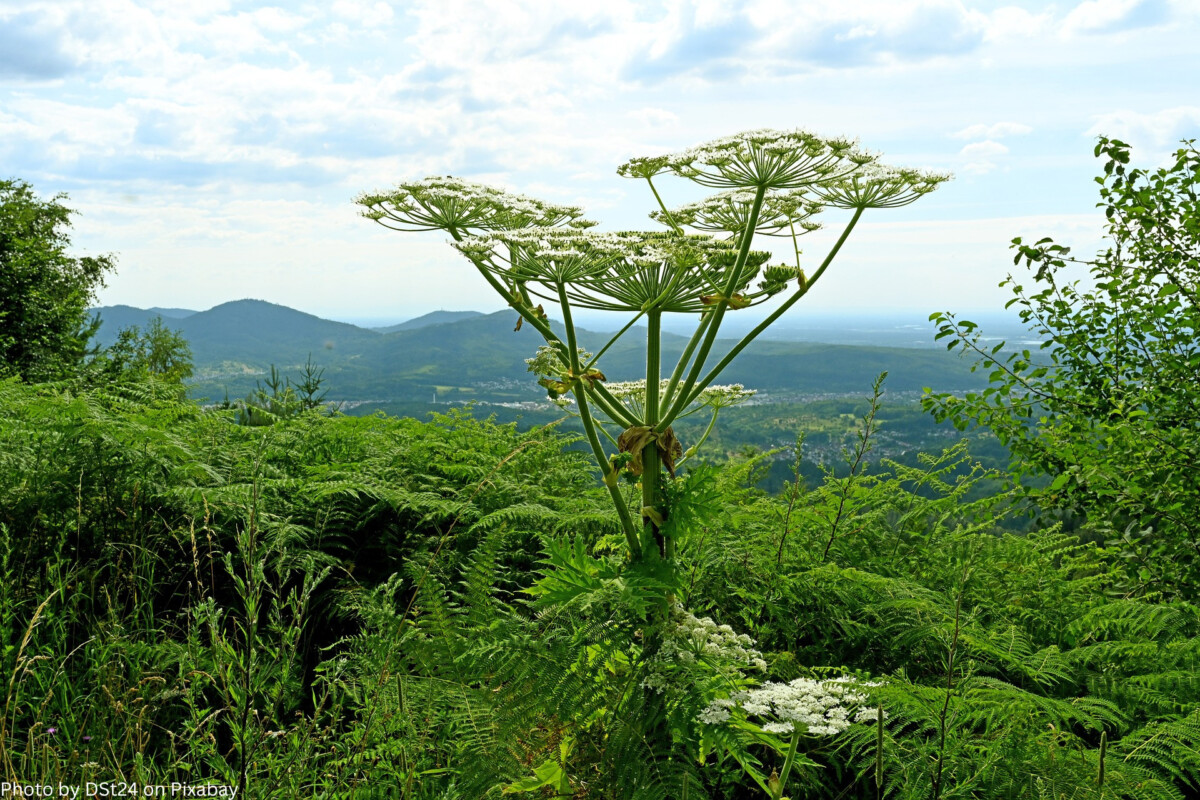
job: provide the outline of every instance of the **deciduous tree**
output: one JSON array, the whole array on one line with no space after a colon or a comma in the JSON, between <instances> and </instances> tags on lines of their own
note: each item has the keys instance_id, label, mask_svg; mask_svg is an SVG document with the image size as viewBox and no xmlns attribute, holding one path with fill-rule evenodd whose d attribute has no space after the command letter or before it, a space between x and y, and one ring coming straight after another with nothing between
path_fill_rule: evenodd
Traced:
<instances>
[{"instance_id":1,"label":"deciduous tree","mask_svg":"<svg viewBox=\"0 0 1200 800\"><path fill-rule=\"evenodd\" d=\"M1024 262L1034 275L1030 290L1008 278L1021 319L1043 343L1039 351L1016 350L1003 344L984 348L976 324L945 314L934 315L951 347L981 356L980 367L991 370L989 388L966 396L928 395L924 403L940 418L949 418L961 427L974 423L989 427L1011 448L1018 475L1050 477L1049 485L1029 490L1043 506L1083 512L1089 526L1118 543L1138 589L1194 598L1200 595L1200 392L1200 158L1194 141L1185 141L1166 167L1150 170L1129 168L1130 146L1120 141L1101 137L1094 154L1105 159L1104 172L1098 179L1110 245L1093 259L1074 259L1069 248L1045 238L1032 245L1014 239L1015 263ZM1090 277L1072 279L1071 267L1085 267Z\"/></svg>"},{"instance_id":2,"label":"deciduous tree","mask_svg":"<svg viewBox=\"0 0 1200 800\"><path fill-rule=\"evenodd\" d=\"M111 375L124 374L151 374L173 383L179 383L193 374L192 352L188 343L181 333L166 326L161 317L156 316L151 319L143 329L135 325L121 330L116 341L102 355L106 373Z\"/></svg>"},{"instance_id":3,"label":"deciduous tree","mask_svg":"<svg viewBox=\"0 0 1200 800\"><path fill-rule=\"evenodd\" d=\"M0 374L17 374L29 382L60 378L79 366L87 353L88 341L98 325L87 311L107 272L113 269L112 256L76 257L67 254L70 241L67 231L73 211L61 204L65 194L46 199L39 198L28 184L19 180L0 180Z\"/></svg>"}]
</instances>

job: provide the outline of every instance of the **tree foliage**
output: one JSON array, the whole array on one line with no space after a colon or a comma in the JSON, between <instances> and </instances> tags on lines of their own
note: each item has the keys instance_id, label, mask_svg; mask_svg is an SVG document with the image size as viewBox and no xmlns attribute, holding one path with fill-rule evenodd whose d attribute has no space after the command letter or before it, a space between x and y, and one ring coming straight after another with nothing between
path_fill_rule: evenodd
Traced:
<instances>
[{"instance_id":1,"label":"tree foliage","mask_svg":"<svg viewBox=\"0 0 1200 800\"><path fill-rule=\"evenodd\" d=\"M1089 260L1074 258L1069 248L1045 238L1032 245L1014 239L1015 263L1024 262L1034 275L1030 289L1009 278L1021 319L1043 343L1035 352L998 345L984 348L977 325L946 314L935 315L952 348L979 355L981 368L991 370L989 389L964 396L928 395L925 402L939 418L950 418L961 427L974 423L991 428L1012 451L1016 470L1029 476L1048 476L1049 484L1032 491L1043 506L1084 514L1089 527L1117 541L1129 567L1131 585L1139 590L1196 598L1200 587L1200 479L1200 206L1200 154L1193 141L1178 149L1167 166L1156 169L1131 168L1129 145L1102 137L1094 152L1105 160L1103 176L1096 178L1107 223L1108 249ZM1086 267L1084 280L1071 272Z\"/></svg>"},{"instance_id":2,"label":"tree foliage","mask_svg":"<svg viewBox=\"0 0 1200 800\"><path fill-rule=\"evenodd\" d=\"M131 375L152 375L171 383L178 384L193 374L192 352L187 340L177 331L167 327L160 316L154 316L143 329L134 325L119 331L116 341L102 352L97 365L106 376Z\"/></svg>"},{"instance_id":3,"label":"tree foliage","mask_svg":"<svg viewBox=\"0 0 1200 800\"><path fill-rule=\"evenodd\" d=\"M42 200L27 183L17 180L0 180L0 374L16 374L29 381L55 379L69 373L85 359L89 339L98 325L87 313L97 288L103 286L104 274L113 268L112 256L76 257L67 254L70 241L67 231L73 211L61 204L65 194Z\"/></svg>"}]
</instances>

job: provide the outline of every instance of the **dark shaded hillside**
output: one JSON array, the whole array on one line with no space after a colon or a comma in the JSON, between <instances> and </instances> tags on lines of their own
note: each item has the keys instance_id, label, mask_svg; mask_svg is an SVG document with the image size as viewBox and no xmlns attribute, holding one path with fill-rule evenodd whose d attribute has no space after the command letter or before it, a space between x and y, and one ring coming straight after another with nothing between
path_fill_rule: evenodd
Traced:
<instances>
[{"instance_id":1,"label":"dark shaded hillside","mask_svg":"<svg viewBox=\"0 0 1200 800\"><path fill-rule=\"evenodd\" d=\"M256 300L241 300L223 304L179 321L176 326L191 343L196 366L233 361L260 367L273 363L286 366L304 362L311 352L314 362L330 364L355 358L380 338L378 333L349 324L330 321L283 306Z\"/></svg>"},{"instance_id":2,"label":"dark shaded hillside","mask_svg":"<svg viewBox=\"0 0 1200 800\"><path fill-rule=\"evenodd\" d=\"M309 353L324 363L356 355L380 337L379 333L348 324L330 321L280 305L258 300L247 299L225 303L202 312L187 312L181 309L140 309L120 305L95 309L103 322L96 338L104 347L115 341L119 330L132 325L145 326L153 317L162 316L166 326L181 332L192 348L194 363L201 369L236 360L258 368L273 363L284 365L304 362Z\"/></svg>"}]
</instances>

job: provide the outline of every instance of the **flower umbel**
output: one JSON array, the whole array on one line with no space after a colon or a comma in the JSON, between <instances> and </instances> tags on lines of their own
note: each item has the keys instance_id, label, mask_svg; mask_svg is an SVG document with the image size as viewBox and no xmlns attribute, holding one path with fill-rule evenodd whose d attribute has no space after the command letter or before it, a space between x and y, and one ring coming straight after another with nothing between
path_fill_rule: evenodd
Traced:
<instances>
[{"instance_id":1,"label":"flower umbel","mask_svg":"<svg viewBox=\"0 0 1200 800\"><path fill-rule=\"evenodd\" d=\"M766 670L768 666L749 635L737 633L729 624L718 624L708 617L698 618L677 603L672 608L669 626L659 650L647 665L652 669L642 685L660 693L671 684L671 678L679 678L688 683L692 682L692 671L698 669L738 682L744 682L741 669Z\"/></svg>"},{"instance_id":2,"label":"flower umbel","mask_svg":"<svg viewBox=\"0 0 1200 800\"><path fill-rule=\"evenodd\" d=\"M855 140L836 137L828 138L800 129L785 131L764 129L749 131L713 140L681 152L654 158L633 159L618 169L618 174L628 177L646 177L648 171L668 171L706 186L732 188L794 189L842 177L875 160L876 156L859 149Z\"/></svg>"},{"instance_id":3,"label":"flower umbel","mask_svg":"<svg viewBox=\"0 0 1200 800\"><path fill-rule=\"evenodd\" d=\"M948 173L871 164L856 173L815 188L815 192L829 205L846 209L892 208L906 205L935 190L938 185L951 179L952 175Z\"/></svg>"},{"instance_id":4,"label":"flower umbel","mask_svg":"<svg viewBox=\"0 0 1200 800\"><path fill-rule=\"evenodd\" d=\"M669 226L672 222L702 231L725 232L738 236L746 229L756 193L746 189L734 189L676 208L668 214L660 210L651 212L650 217ZM820 229L821 225L808 219L824 208L818 199L802 190L794 190L784 193L770 193L765 195L756 224L756 232L766 235L779 236L801 235Z\"/></svg>"},{"instance_id":5,"label":"flower umbel","mask_svg":"<svg viewBox=\"0 0 1200 800\"><path fill-rule=\"evenodd\" d=\"M758 688L737 692L729 697L715 699L699 716L700 721L709 724L718 724L729 720L738 708L748 717L757 717L763 730L770 733L787 734L798 732L821 736L837 734L856 723L876 719L877 709L864 706L868 698L861 689L879 684L858 681L850 676L821 681L799 678L788 683L767 683Z\"/></svg>"},{"instance_id":6,"label":"flower umbel","mask_svg":"<svg viewBox=\"0 0 1200 800\"><path fill-rule=\"evenodd\" d=\"M703 390L697 397L679 416L687 416L705 407L716 409L726 408L743 404L757 394L757 390L745 388L742 384L730 384L726 385L712 385ZM609 394L620 400L638 416L643 415L647 383L643 380L612 382L606 384ZM660 397L665 391L671 381L664 379L660 381Z\"/></svg>"},{"instance_id":7,"label":"flower umbel","mask_svg":"<svg viewBox=\"0 0 1200 800\"><path fill-rule=\"evenodd\" d=\"M584 227L594 224L582 219L582 209L572 206L555 205L481 184L452 177L432 177L417 181L402 182L394 190L363 193L355 202L367 208L361 215L394 230L411 231L444 230L455 235L478 231L564 225Z\"/></svg>"}]
</instances>

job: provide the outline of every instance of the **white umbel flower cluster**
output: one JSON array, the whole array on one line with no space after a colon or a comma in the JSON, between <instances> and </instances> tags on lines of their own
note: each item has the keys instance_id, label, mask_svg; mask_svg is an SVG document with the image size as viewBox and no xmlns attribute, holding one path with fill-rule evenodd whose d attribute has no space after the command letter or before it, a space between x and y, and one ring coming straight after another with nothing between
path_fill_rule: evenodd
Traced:
<instances>
[{"instance_id":1,"label":"white umbel flower cluster","mask_svg":"<svg viewBox=\"0 0 1200 800\"><path fill-rule=\"evenodd\" d=\"M748 189L735 189L678 207L667 213L661 210L651 212L650 216L658 222L685 226L704 231L727 232L738 236L746 229L755 198L755 192ZM768 193L764 197L756 223L756 232L767 235L800 235L820 229L821 225L808 219L823 209L819 200L802 189L785 192Z\"/></svg>"},{"instance_id":2,"label":"white umbel flower cluster","mask_svg":"<svg viewBox=\"0 0 1200 800\"><path fill-rule=\"evenodd\" d=\"M524 283L531 282L554 286L559 284L598 279L608 274L614 262L623 262L630 258L639 242L637 236L614 233L601 233L570 228L527 227L520 229L496 231L464 237L450 244L479 266L507 279Z\"/></svg>"},{"instance_id":3,"label":"white umbel flower cluster","mask_svg":"<svg viewBox=\"0 0 1200 800\"><path fill-rule=\"evenodd\" d=\"M739 258L734 243L705 234L679 235L673 232L592 232L568 228L530 227L517 230L489 231L458 238L451 244L476 265L509 285L518 284L536 298L560 303L563 292L572 306L610 311L700 312L710 306L716 293L729 282L729 273ZM735 281L735 291L743 291L770 256L769 252L751 250L741 268L741 280ZM756 293L744 299L744 307L766 298Z\"/></svg>"},{"instance_id":4,"label":"white umbel flower cluster","mask_svg":"<svg viewBox=\"0 0 1200 800\"><path fill-rule=\"evenodd\" d=\"M814 187L814 191L827 203L835 207L850 209L889 208L904 206L935 190L940 184L953 178L950 173L908 168L899 168L876 164L869 164L853 174L821 186Z\"/></svg>"},{"instance_id":5,"label":"white umbel flower cluster","mask_svg":"<svg viewBox=\"0 0 1200 800\"><path fill-rule=\"evenodd\" d=\"M442 230L458 233L473 231L564 225L583 227L595 224L582 219L582 210L578 207L552 204L485 185L452 177L431 177L420 180L399 183L394 189L364 193L355 202L367 208L362 215L392 229L411 231Z\"/></svg>"},{"instance_id":6,"label":"white umbel flower cluster","mask_svg":"<svg viewBox=\"0 0 1200 800\"><path fill-rule=\"evenodd\" d=\"M725 664L767 670L767 665L760 652L755 649L753 639L745 634L739 634L729 625L716 623L709 617L698 618L677 605L673 613L674 629L666 639L660 652L661 657L676 660L684 664L693 664L700 660L709 660Z\"/></svg>"},{"instance_id":7,"label":"white umbel flower cluster","mask_svg":"<svg viewBox=\"0 0 1200 800\"><path fill-rule=\"evenodd\" d=\"M726 408L743 404L756 395L758 390L745 388L742 384L728 384L724 385L710 385L701 392L696 401L699 405L714 408Z\"/></svg>"},{"instance_id":8,"label":"white umbel flower cluster","mask_svg":"<svg viewBox=\"0 0 1200 800\"><path fill-rule=\"evenodd\" d=\"M838 137L823 137L801 129L782 131L764 129L750 131L714 140L678 153L662 156L633 159L618 169L618 174L627 177L647 177L666 171L707 186L730 188L794 189L842 177L875 160L877 156L859 149L855 140Z\"/></svg>"},{"instance_id":9,"label":"white umbel flower cluster","mask_svg":"<svg viewBox=\"0 0 1200 800\"><path fill-rule=\"evenodd\" d=\"M733 405L739 405L758 394L758 389L747 389L741 384L720 384L707 387L696 399L696 405L707 405L714 408L729 408ZM615 380L605 384L611 396L621 399L630 399L638 403L646 402L646 379L636 380ZM664 378L659 383L659 397L664 392L671 381Z\"/></svg>"},{"instance_id":10,"label":"white umbel flower cluster","mask_svg":"<svg viewBox=\"0 0 1200 800\"><path fill-rule=\"evenodd\" d=\"M757 717L764 732L779 734L790 734L797 731L819 736L833 735L842 732L852 724L877 719L878 709L864 706L869 697L861 689L880 684L859 681L852 677L846 676L824 681L800 678L787 683L768 683L758 688L734 693L731 697L715 699L699 714L699 720L706 724L719 724L729 721L738 709L748 717Z\"/></svg>"},{"instance_id":11,"label":"white umbel flower cluster","mask_svg":"<svg viewBox=\"0 0 1200 800\"><path fill-rule=\"evenodd\" d=\"M661 692L669 684L671 674L688 673L699 666L733 678L741 678L740 669L748 668L764 671L769 667L750 636L737 633L729 624L719 625L709 617L699 618L676 603L672 611L672 627L666 635L659 651L651 661L651 672L643 682L642 686Z\"/></svg>"},{"instance_id":12,"label":"white umbel flower cluster","mask_svg":"<svg viewBox=\"0 0 1200 800\"><path fill-rule=\"evenodd\" d=\"M703 407L708 407L716 409L732 407L744 403L757 394L757 390L745 388L742 384L729 384L727 385L711 385L703 390L689 408L679 416L684 416ZM645 408L646 384L645 379L630 381L606 382L607 391L614 397L621 400L632 410L639 413ZM659 394L660 399L669 385L669 380L663 378L660 382Z\"/></svg>"}]
</instances>

